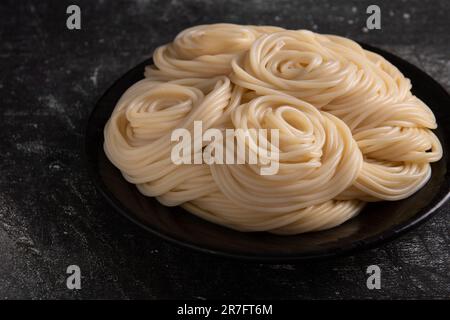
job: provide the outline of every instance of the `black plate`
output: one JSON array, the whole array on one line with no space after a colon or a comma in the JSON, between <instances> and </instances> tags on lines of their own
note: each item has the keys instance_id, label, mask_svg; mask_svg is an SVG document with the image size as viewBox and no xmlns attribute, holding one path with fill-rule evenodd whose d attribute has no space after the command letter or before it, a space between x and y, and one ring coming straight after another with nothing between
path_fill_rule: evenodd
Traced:
<instances>
[{"instance_id":1,"label":"black plate","mask_svg":"<svg viewBox=\"0 0 450 320\"><path fill-rule=\"evenodd\" d=\"M380 54L399 68L402 73L412 81L414 94L423 100L433 111L437 119L439 127L436 131L444 150L443 158L438 162L432 164L432 176L429 182L414 195L402 201L373 203L368 205L359 216L335 228L319 232L290 236L279 236L266 233L244 233L231 230L208 222L196 217L179 207L170 208L162 205L155 199L142 196L133 184L128 183L106 157L103 148L103 128L118 100L125 90L143 77L144 67L153 62L150 58L129 71L108 89L98 102L89 119L86 135L86 150L88 167L96 186L107 200L114 208L132 221L154 234L180 245L206 252L236 258L275 262L328 257L372 247L395 237L421 223L432 215L449 198L450 182L450 164L448 155L450 136L450 96L438 83L425 73L409 63L383 50L364 45L365 48Z\"/></svg>"}]
</instances>

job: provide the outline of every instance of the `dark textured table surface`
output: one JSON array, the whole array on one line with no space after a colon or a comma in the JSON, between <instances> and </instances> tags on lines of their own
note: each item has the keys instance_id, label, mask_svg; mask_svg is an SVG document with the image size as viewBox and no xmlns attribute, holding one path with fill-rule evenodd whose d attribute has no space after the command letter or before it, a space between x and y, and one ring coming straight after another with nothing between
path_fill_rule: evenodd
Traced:
<instances>
[{"instance_id":1,"label":"dark textured table surface","mask_svg":"<svg viewBox=\"0 0 450 320\"><path fill-rule=\"evenodd\" d=\"M421 68L450 90L450 3L446 1L376 1L381 8L381 30L365 30L367 1L206 1L150 1L1 1L0 8L0 151L0 299L25 298L39 299L56 298L191 298L195 299L218 298L450 298L450 206L449 202L426 224L387 245L352 256L296 264L268 265L225 260L177 247L147 233L113 211L96 191L87 175L83 159L84 130L88 116L96 101L112 82L133 66L150 56L155 47L170 40L181 30L192 25L221 21L248 24L278 25L289 28L306 28L324 33L335 33L387 49ZM82 30L70 32L66 27L66 7L72 3L80 5ZM379 265L382 271L381 290L368 290L366 286L366 267L373 264ZM73 264L81 266L82 290L66 289L66 267Z\"/></svg>"}]
</instances>

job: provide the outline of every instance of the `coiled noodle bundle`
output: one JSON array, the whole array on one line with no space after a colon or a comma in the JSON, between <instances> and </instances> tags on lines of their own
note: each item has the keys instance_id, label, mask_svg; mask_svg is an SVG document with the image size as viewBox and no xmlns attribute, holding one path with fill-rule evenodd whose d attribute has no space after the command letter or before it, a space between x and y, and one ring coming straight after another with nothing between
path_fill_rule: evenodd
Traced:
<instances>
[{"instance_id":1,"label":"coiled noodle bundle","mask_svg":"<svg viewBox=\"0 0 450 320\"><path fill-rule=\"evenodd\" d=\"M154 65L146 67L145 77L127 90L117 104L104 130L106 155L128 181L136 185L144 195L155 197L166 206L180 206L205 219L240 231L267 231L279 234L295 234L332 228L357 215L367 201L398 200L410 196L427 182L431 173L430 163L440 160L442 153L440 142L431 130L437 128L433 112L420 100L412 95L410 81L395 67L379 55L361 48L357 43L342 37L318 34L305 30L286 30L276 27L215 24L189 28L180 33L172 43L159 47L153 54ZM274 175L261 175L262 162L251 163L247 157L239 164L175 164L170 157L175 143L170 137L174 129L184 128L195 137L195 124L201 120L203 130L214 129L226 134L228 129L240 129L247 133L255 129L278 130L279 137L268 135L265 148L257 145L261 138L251 133L245 137L236 134L233 141L241 142L249 155L276 162L278 170ZM201 149L192 151L193 155L212 147L212 142L199 141Z\"/></svg>"}]
</instances>

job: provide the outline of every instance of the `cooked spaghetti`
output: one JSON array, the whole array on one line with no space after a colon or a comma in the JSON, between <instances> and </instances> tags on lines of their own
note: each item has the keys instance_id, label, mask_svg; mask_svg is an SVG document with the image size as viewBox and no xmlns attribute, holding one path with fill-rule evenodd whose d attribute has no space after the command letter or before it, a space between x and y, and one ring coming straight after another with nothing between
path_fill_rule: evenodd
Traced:
<instances>
[{"instance_id":1,"label":"cooked spaghetti","mask_svg":"<svg viewBox=\"0 0 450 320\"><path fill-rule=\"evenodd\" d=\"M277 27L247 26L227 24L195 26L181 32L172 43L157 48L153 55L154 65L146 67L145 78L128 89L117 104L104 130L104 149L111 162L120 169L125 179L134 184L144 195L155 197L164 205L182 207L194 214L215 223L242 231L266 231L279 234L295 234L332 228L357 215L368 201L401 200L413 194L427 182L431 173L430 163L440 160L442 153L440 142L431 130L436 128L435 117L429 108L411 93L411 83L398 69L379 55L364 49L352 40L332 35L323 35L304 30L286 30ZM204 129L279 129L279 142L272 153L280 169L273 175L261 175L258 169L263 164L175 164L170 157L174 143L170 137L174 129L183 128L193 132L194 121L201 121ZM251 134L245 146L249 152L258 153L265 151L254 147ZM274 142L268 136L268 147ZM209 146L203 142L201 150Z\"/></svg>"}]
</instances>

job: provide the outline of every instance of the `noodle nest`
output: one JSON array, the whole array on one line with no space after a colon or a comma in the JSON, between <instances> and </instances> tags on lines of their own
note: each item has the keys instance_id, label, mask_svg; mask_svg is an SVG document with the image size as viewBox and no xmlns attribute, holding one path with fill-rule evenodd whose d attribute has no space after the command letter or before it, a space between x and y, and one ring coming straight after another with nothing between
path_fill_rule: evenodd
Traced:
<instances>
[{"instance_id":1,"label":"noodle nest","mask_svg":"<svg viewBox=\"0 0 450 320\"><path fill-rule=\"evenodd\" d=\"M398 69L379 55L364 49L354 41L339 36L318 34L305 30L286 30L278 27L215 24L196 26L183 31L170 43L157 48L153 55L154 65L146 67L144 79L131 86L121 97L104 129L104 149L107 156L129 182L135 184L142 194L156 198L166 206L181 206L190 212L207 220L239 231L266 231L278 234L296 234L327 229L341 224L359 213L366 202L403 199L413 194L427 182L431 173L430 163L440 160L442 153L440 142L431 130L437 127L433 113L423 102L411 93L411 83ZM175 164L170 156L176 142L170 140L173 129L182 128L194 133L194 121L201 121L203 130L217 129L224 133L228 129L277 129L280 135L276 145L273 137L267 137L267 148L255 148L257 137L252 135L243 143L248 153L267 158L267 149L271 150L270 160L277 161L278 171L275 175L260 175L261 163L249 163L247 157L243 164ZM201 151L208 147L208 143L201 142Z\"/></svg>"}]
</instances>

